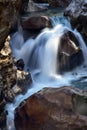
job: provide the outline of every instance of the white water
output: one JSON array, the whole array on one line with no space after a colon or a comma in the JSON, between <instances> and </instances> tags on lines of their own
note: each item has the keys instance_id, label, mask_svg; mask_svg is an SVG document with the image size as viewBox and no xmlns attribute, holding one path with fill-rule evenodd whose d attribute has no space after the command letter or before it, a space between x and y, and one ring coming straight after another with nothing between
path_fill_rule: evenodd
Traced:
<instances>
[{"instance_id":1,"label":"white water","mask_svg":"<svg viewBox=\"0 0 87 130\"><path fill-rule=\"evenodd\" d=\"M63 24L61 25L66 26L71 29L71 25L68 21L64 16L54 16L49 18L54 22L52 22L53 26L55 26L59 24Z\"/></svg>"},{"instance_id":2,"label":"white water","mask_svg":"<svg viewBox=\"0 0 87 130\"><path fill-rule=\"evenodd\" d=\"M32 76L33 82L30 89L29 89L25 95L22 95L22 94L16 97L13 103L9 104L6 105L6 110L8 111L7 122L7 130L15 130L14 123L14 111L15 109L20 103L21 102L28 97L33 94L45 87L59 87L67 85L70 85L70 81L73 79L77 79L81 76L86 75L87 69L87 68L82 68L82 66L79 67L75 69L71 72L66 73L63 75L59 75L56 69L57 67L57 56L58 46L60 42L60 38L62 35L65 29L67 29L73 32L78 38L80 42L80 45L82 49L85 61L86 61L86 59L85 57L87 54L84 54L84 50L86 51L87 49L82 38L81 37L78 32L74 31L67 27L71 26L69 24L66 28L66 25L64 24L60 24L60 23L53 29L45 29L42 33L38 35L36 39L28 39L25 44L24 42L22 33L18 32L13 35L10 43L13 53L17 59L23 58L22 59L24 60L25 64L25 70L27 71L28 67L30 71ZM55 24L55 21L54 22ZM66 24L66 21L65 22ZM76 74L77 73L79 74Z\"/></svg>"}]
</instances>

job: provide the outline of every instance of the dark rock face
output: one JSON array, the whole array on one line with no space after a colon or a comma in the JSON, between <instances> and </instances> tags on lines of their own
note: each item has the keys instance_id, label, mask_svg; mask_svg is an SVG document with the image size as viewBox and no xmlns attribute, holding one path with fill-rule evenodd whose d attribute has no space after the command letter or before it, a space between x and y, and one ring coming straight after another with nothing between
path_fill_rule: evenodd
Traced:
<instances>
[{"instance_id":1,"label":"dark rock face","mask_svg":"<svg viewBox=\"0 0 87 130\"><path fill-rule=\"evenodd\" d=\"M28 29L35 30L33 29L37 30L42 29L46 27L52 27L50 19L46 16L35 16L37 17L33 16L35 17L31 17L26 20L25 19L22 23L22 25L24 29Z\"/></svg>"},{"instance_id":2,"label":"dark rock face","mask_svg":"<svg viewBox=\"0 0 87 130\"><path fill-rule=\"evenodd\" d=\"M28 4L29 0L21 0L21 2L20 13L23 14L27 11Z\"/></svg>"},{"instance_id":3,"label":"dark rock face","mask_svg":"<svg viewBox=\"0 0 87 130\"><path fill-rule=\"evenodd\" d=\"M24 63L23 59L19 59L19 61L18 59L16 63L15 63L18 70L23 70L24 68Z\"/></svg>"},{"instance_id":4,"label":"dark rock face","mask_svg":"<svg viewBox=\"0 0 87 130\"><path fill-rule=\"evenodd\" d=\"M71 0L35 0L33 1L37 2L41 3L39 2L43 3L44 1L44 3L48 2L50 6L55 7L64 7L68 6Z\"/></svg>"},{"instance_id":5,"label":"dark rock face","mask_svg":"<svg viewBox=\"0 0 87 130\"><path fill-rule=\"evenodd\" d=\"M81 64L83 61L83 55L81 49L78 47L80 46L78 40L75 36L71 31L65 30L63 36L62 34L59 46L58 57L57 56L58 60L58 71L62 72L66 71L70 71L71 70L79 65L81 65Z\"/></svg>"},{"instance_id":6,"label":"dark rock face","mask_svg":"<svg viewBox=\"0 0 87 130\"><path fill-rule=\"evenodd\" d=\"M75 90L75 88L67 87L63 87L61 88L48 88L44 89L28 98L26 101L22 102L18 108L16 109L15 118L15 125L17 130L21 130L22 127L22 130L59 130L87 130L87 118L86 113L81 113L82 110L84 112L87 108L87 93L86 96L80 91L82 90ZM84 104L84 108L78 107L81 106L82 106ZM78 108L82 108L79 110L78 112ZM81 98L82 100L80 103ZM83 104L82 101L84 102Z\"/></svg>"},{"instance_id":7,"label":"dark rock face","mask_svg":"<svg viewBox=\"0 0 87 130\"><path fill-rule=\"evenodd\" d=\"M78 29L85 39L86 41L87 39L87 0L72 0L72 1L68 7L66 9L64 15L69 17L70 19L70 21L73 27Z\"/></svg>"},{"instance_id":8,"label":"dark rock face","mask_svg":"<svg viewBox=\"0 0 87 130\"><path fill-rule=\"evenodd\" d=\"M20 9L20 0L14 0L16 1L10 0L5 1L7 0L1 0L0 3L0 50L1 50L4 44L5 40L9 33L10 29L14 29L17 21L18 15L18 13Z\"/></svg>"}]
</instances>

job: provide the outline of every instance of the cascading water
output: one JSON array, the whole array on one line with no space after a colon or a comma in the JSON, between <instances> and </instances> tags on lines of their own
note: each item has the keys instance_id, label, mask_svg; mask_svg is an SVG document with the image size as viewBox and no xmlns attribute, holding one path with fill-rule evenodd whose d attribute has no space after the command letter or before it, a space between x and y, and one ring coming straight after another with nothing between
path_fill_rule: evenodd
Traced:
<instances>
[{"instance_id":1,"label":"cascading water","mask_svg":"<svg viewBox=\"0 0 87 130\"><path fill-rule=\"evenodd\" d=\"M53 21L52 22L53 26L55 26L59 24L61 24L65 26L66 26L71 29L71 26L67 19L63 16L54 16L49 18Z\"/></svg>"},{"instance_id":2,"label":"cascading water","mask_svg":"<svg viewBox=\"0 0 87 130\"><path fill-rule=\"evenodd\" d=\"M67 28L66 25L65 23L69 23L65 21L67 20L63 18L63 20L61 19L63 22L61 25L59 21L58 24L58 25L52 29L46 29L38 35L36 39L30 39L28 40L24 43L23 37L22 33L18 32L13 35L10 43L13 53L17 59L23 58L22 59L24 60L25 64L25 70L27 71L28 67L30 71L32 76L33 82L30 89L29 89L25 95L20 94L20 95L16 97L13 103L9 104L6 105L6 110L8 111L7 122L7 130L15 130L14 123L14 111L15 109L20 103L22 101L34 93L35 93L40 90L44 87L49 86L55 87L59 87L64 85L68 85L70 84L70 80L77 77L78 79L78 75L74 75L73 77L72 73L77 73L78 69L77 68L75 69L71 72L66 73L63 75L58 74L57 67L57 56L58 48L60 43L60 39L65 29L68 29L68 30L73 32L78 38L79 39L81 48L83 48L82 51L84 52L84 49L87 50L86 46L84 46L84 43L80 35L76 31L72 31L70 27L69 29L70 26L69 24ZM84 59L86 60L85 55L84 53ZM55 24L55 21L52 17L52 19L54 22ZM19 38L20 36L20 40L18 40ZM81 71L80 72L81 74Z\"/></svg>"}]
</instances>

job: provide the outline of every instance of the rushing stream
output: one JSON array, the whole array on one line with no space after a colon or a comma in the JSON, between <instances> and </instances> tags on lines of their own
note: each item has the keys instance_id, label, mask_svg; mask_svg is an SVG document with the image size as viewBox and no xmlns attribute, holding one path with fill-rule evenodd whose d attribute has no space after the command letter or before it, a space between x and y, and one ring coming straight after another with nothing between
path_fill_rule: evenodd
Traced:
<instances>
[{"instance_id":1,"label":"rushing stream","mask_svg":"<svg viewBox=\"0 0 87 130\"><path fill-rule=\"evenodd\" d=\"M31 73L31 74L33 81L32 85L29 88L26 94L24 95L21 94L15 98L14 102L6 105L6 110L8 111L7 122L7 130L15 130L14 123L14 111L15 109L20 103L21 102L28 97L33 94L45 87L59 87L67 85L71 85L73 80L77 80L82 77L87 75L86 72L87 72L87 68L82 66L78 67L71 72L68 72L61 75L58 72L56 68L57 68L57 59L58 45L60 42L60 38L63 33L64 30L67 29L73 32L78 39L80 43L80 47L82 50L84 58L84 62L83 64L87 65L86 59L87 57L87 49L83 40L81 36L76 30L72 30L69 23L68 22L64 17L51 17L52 22L53 20L53 25L56 26L52 29L45 29L38 35L36 39L28 39L24 44L24 40L21 28L19 32L17 32L13 35L10 43L14 56L18 59L22 58L24 60L25 66L25 68L26 72L29 68L29 70Z\"/></svg>"}]
</instances>

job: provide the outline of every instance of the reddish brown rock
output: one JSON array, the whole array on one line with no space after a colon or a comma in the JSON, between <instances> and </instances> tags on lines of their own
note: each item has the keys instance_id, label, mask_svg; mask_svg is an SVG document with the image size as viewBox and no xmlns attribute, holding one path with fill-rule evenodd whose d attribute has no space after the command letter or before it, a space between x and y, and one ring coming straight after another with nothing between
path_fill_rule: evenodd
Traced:
<instances>
[{"instance_id":1,"label":"reddish brown rock","mask_svg":"<svg viewBox=\"0 0 87 130\"><path fill-rule=\"evenodd\" d=\"M79 65L81 65L83 61L83 56L82 52L79 47L80 45L79 41L78 40L74 34L75 33L73 33L70 31L69 31L66 29L61 37L60 42L58 49L58 58L57 56L58 62L58 71L62 72L66 71L70 71L71 70Z\"/></svg>"},{"instance_id":2,"label":"reddish brown rock","mask_svg":"<svg viewBox=\"0 0 87 130\"><path fill-rule=\"evenodd\" d=\"M74 88L68 87L63 87L61 88L46 88L33 95L23 102L20 105L16 110L15 117L15 122L16 130L54 130L87 130L87 117L85 112L84 111L85 108L86 111L87 107L87 96L84 96L80 90L75 90ZM84 108L83 108L79 109L82 111L78 111L79 106L83 105L84 104ZM83 111L84 113L80 113ZM84 103L83 102L84 100Z\"/></svg>"},{"instance_id":3,"label":"reddish brown rock","mask_svg":"<svg viewBox=\"0 0 87 130\"><path fill-rule=\"evenodd\" d=\"M23 28L26 29L42 29L46 27L52 27L50 20L47 16L38 16L34 17L31 17L26 20L25 19L22 23Z\"/></svg>"}]
</instances>

